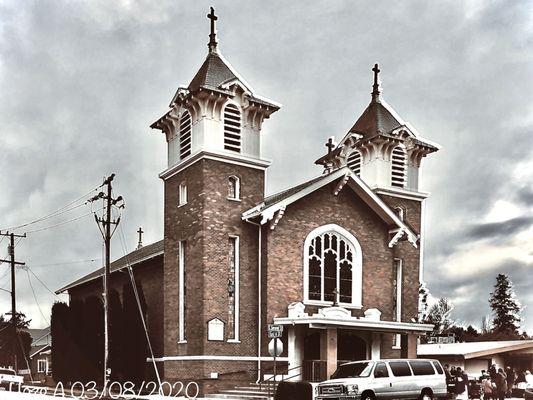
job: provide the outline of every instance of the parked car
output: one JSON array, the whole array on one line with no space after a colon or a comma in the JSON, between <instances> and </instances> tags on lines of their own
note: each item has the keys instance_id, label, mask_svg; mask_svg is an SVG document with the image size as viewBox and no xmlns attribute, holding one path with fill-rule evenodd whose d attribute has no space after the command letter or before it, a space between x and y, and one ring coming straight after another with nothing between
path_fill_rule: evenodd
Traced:
<instances>
[{"instance_id":1,"label":"parked car","mask_svg":"<svg viewBox=\"0 0 533 400\"><path fill-rule=\"evenodd\" d=\"M352 362L340 365L330 379L319 384L315 389L316 400L351 399L364 400L387 399L416 399L429 400L437 398L446 398L447 391L444 371L439 361L423 359L399 359L395 360L372 360Z\"/></svg>"},{"instance_id":2,"label":"parked car","mask_svg":"<svg viewBox=\"0 0 533 400\"><path fill-rule=\"evenodd\" d=\"M0 368L0 386L8 390L18 391L23 382L23 376L18 376L14 370L9 368Z\"/></svg>"}]
</instances>

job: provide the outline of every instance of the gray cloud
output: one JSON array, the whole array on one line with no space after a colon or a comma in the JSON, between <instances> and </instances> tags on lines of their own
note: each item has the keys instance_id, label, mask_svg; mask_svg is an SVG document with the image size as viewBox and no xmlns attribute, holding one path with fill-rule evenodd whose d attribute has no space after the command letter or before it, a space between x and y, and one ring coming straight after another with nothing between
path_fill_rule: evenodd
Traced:
<instances>
[{"instance_id":1,"label":"gray cloud","mask_svg":"<svg viewBox=\"0 0 533 400\"><path fill-rule=\"evenodd\" d=\"M533 223L533 217L527 216L523 216L500 222L484 223L475 225L468 229L466 233L466 239L480 240L481 239L499 239L517 234L531 227Z\"/></svg>"},{"instance_id":2,"label":"gray cloud","mask_svg":"<svg viewBox=\"0 0 533 400\"><path fill-rule=\"evenodd\" d=\"M425 136L443 145L443 150L422 162L421 189L433 192L428 204L426 274L434 295L448 295L453 289L440 274L441 263L479 238L469 229L484 217L496 201L517 193L514 201L529 202L531 193L512 181L514 167L531 157L532 139L531 100L523 94L533 92L531 20L527 2L445 2L406 1L395 4L325 0L315 2L249 1L216 3L221 51L257 91L285 105L265 123L263 156L274 160L268 176L268 192L273 192L322 172L312 162L325 151L324 140L331 135L342 137L369 102L372 64L381 63L384 98ZM166 156L164 138L147 126L163 112L178 85L189 81L205 56L208 24L204 13L212 3L202 0L193 5L168 0L155 2L21 2L13 1L0 4L0 83L3 91L0 100L0 228L39 217L86 192L99 183L104 175L116 171L116 190L128 203L122 223L130 250L135 244L135 229L142 224L148 243L162 238L163 187L156 175L165 168ZM89 218L31 235L19 245L18 254L54 289L91 270L95 263L47 266L40 264L101 258L100 236L94 223ZM20 272L20 305L30 310L36 325L43 324L24 273ZM485 290L482 286L494 277L491 270L472 283L472 293ZM47 307L55 299L37 284L37 298ZM0 293L0 313L9 307L9 298ZM114 258L124 254L117 237L114 241ZM533 327L533 315L529 314L529 327ZM0 287L9 285L3 277Z\"/></svg>"}]
</instances>

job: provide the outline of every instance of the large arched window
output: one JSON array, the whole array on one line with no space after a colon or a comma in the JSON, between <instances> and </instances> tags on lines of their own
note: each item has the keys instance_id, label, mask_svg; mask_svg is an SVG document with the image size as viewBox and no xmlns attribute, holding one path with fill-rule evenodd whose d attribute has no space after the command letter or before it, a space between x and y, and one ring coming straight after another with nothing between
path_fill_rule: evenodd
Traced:
<instances>
[{"instance_id":1,"label":"large arched window","mask_svg":"<svg viewBox=\"0 0 533 400\"><path fill-rule=\"evenodd\" d=\"M185 111L182 115L180 121L179 135L180 141L180 159L183 159L191 154L191 117L189 112Z\"/></svg>"},{"instance_id":2,"label":"large arched window","mask_svg":"<svg viewBox=\"0 0 533 400\"><path fill-rule=\"evenodd\" d=\"M406 168L407 156L404 145L399 145L394 148L392 152L391 163L391 184L392 186L404 188L406 183Z\"/></svg>"},{"instance_id":3,"label":"large arched window","mask_svg":"<svg viewBox=\"0 0 533 400\"><path fill-rule=\"evenodd\" d=\"M241 153L241 113L239 109L236 105L230 103L225 106L224 111L224 149Z\"/></svg>"},{"instance_id":4,"label":"large arched window","mask_svg":"<svg viewBox=\"0 0 533 400\"><path fill-rule=\"evenodd\" d=\"M345 306L361 307L362 273L362 255L361 248L356 238L344 228L334 224L329 224L313 230L306 239L304 245L304 301L312 303L325 304L338 303Z\"/></svg>"},{"instance_id":5,"label":"large arched window","mask_svg":"<svg viewBox=\"0 0 533 400\"><path fill-rule=\"evenodd\" d=\"M361 153L357 150L355 150L348 156L347 161L347 165L355 174L359 176L360 175L361 167Z\"/></svg>"}]
</instances>

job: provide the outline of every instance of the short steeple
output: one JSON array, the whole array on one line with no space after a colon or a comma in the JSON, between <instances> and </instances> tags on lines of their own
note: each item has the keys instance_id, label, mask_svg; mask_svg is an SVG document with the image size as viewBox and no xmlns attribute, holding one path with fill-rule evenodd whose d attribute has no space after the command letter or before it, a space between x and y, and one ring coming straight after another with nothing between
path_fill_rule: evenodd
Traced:
<instances>
[{"instance_id":1,"label":"short steeple","mask_svg":"<svg viewBox=\"0 0 533 400\"><path fill-rule=\"evenodd\" d=\"M207 14L207 18L210 19L210 34L209 36L210 40L208 44L209 52L212 53L217 51L217 43L218 45L216 34L216 21L218 20L218 16L215 15L214 7L210 7L210 12L211 13Z\"/></svg>"},{"instance_id":2,"label":"short steeple","mask_svg":"<svg viewBox=\"0 0 533 400\"><path fill-rule=\"evenodd\" d=\"M373 77L373 83L370 103L349 131L334 148L328 147L327 154L318 159L316 163L324 166L326 174L336 169L348 166L370 186L374 188L392 187L398 190L418 191L418 181L420 164L423 157L438 150L439 146L424 138L408 123L404 121L382 97L379 75L381 71L377 63L372 67Z\"/></svg>"}]
</instances>

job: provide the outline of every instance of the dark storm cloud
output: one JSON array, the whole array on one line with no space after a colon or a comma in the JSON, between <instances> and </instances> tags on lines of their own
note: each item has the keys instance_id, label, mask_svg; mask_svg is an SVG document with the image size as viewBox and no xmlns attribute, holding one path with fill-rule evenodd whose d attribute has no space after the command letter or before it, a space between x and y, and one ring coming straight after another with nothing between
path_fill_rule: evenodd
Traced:
<instances>
[{"instance_id":1,"label":"dark storm cloud","mask_svg":"<svg viewBox=\"0 0 533 400\"><path fill-rule=\"evenodd\" d=\"M421 189L433 192L428 204L425 274L434 295L442 296L453 290L441 274L441 263L480 238L501 235L480 223L496 201L516 192L516 201L528 202L532 194L513 180L514 167L531 156L531 99L524 94L533 92L530 6L527 2L473 1L463 2L404 1L393 4L368 1L263 2L257 1L223 2L214 5L219 15L218 31L222 53L259 93L282 103L284 107L265 122L263 157L274 160L268 175L269 193L321 173L313 163L325 150L324 143L328 136L342 137L370 101L372 64L381 63L384 98L426 137L443 145L443 150L422 161ZM31 220L55 209L97 186L105 174L117 172L115 191L126 199L123 227L130 250L135 243L135 231L141 224L146 232L145 243L162 238L162 183L156 175L166 167L165 137L147 128L164 110L179 84L188 83L205 57L208 25L205 15L212 3L202 0L194 3L170 1L12 2L0 4L0 84L3 92L0 98L0 228ZM32 234L20 244L18 253L54 290L94 268L94 263L48 266L40 264L101 258L100 235L90 217L53 229ZM20 305L30 310L36 325L43 324L25 278L21 275ZM469 283L472 293L481 293L493 276L494 270ZM47 308L55 298L39 287L37 296ZM116 258L124 253L116 237L113 254ZM0 294L0 312L9 307L8 298ZM64 221L83 212L64 215ZM503 226L512 236L513 226Z\"/></svg>"},{"instance_id":2,"label":"dark storm cloud","mask_svg":"<svg viewBox=\"0 0 533 400\"><path fill-rule=\"evenodd\" d=\"M531 227L533 223L533 217L528 217L527 216L514 218L506 221L480 224L475 225L468 229L465 236L465 239L471 239L475 240L486 239L498 239L507 236L515 235Z\"/></svg>"},{"instance_id":3,"label":"dark storm cloud","mask_svg":"<svg viewBox=\"0 0 533 400\"><path fill-rule=\"evenodd\" d=\"M533 207L533 187L531 186L526 186L519 188L516 192L516 197L519 202L526 206Z\"/></svg>"}]
</instances>

